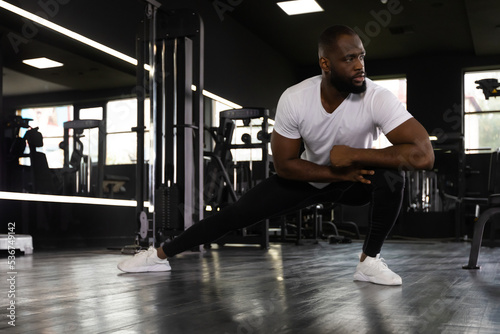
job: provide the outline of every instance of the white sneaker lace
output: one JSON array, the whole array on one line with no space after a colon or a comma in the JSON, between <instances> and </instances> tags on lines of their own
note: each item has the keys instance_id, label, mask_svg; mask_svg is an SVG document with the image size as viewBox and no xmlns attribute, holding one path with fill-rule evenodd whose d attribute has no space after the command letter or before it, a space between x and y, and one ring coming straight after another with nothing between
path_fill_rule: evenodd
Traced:
<instances>
[{"instance_id":1,"label":"white sneaker lace","mask_svg":"<svg viewBox=\"0 0 500 334\"><path fill-rule=\"evenodd\" d=\"M379 259L375 259L374 264L382 270L390 270L387 265L384 258L377 258Z\"/></svg>"},{"instance_id":2,"label":"white sneaker lace","mask_svg":"<svg viewBox=\"0 0 500 334\"><path fill-rule=\"evenodd\" d=\"M147 249L143 249L137 252L134 256L137 256L141 254L149 252L149 253L153 251L151 250L153 250L155 249L151 247Z\"/></svg>"}]
</instances>

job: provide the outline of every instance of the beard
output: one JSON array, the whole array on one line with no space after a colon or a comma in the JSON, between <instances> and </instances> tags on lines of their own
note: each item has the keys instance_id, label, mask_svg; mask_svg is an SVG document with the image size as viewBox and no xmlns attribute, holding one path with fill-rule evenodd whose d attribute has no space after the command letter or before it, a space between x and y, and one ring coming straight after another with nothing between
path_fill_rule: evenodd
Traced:
<instances>
[{"instance_id":1,"label":"beard","mask_svg":"<svg viewBox=\"0 0 500 334\"><path fill-rule=\"evenodd\" d=\"M364 80L362 84L358 86L354 84L350 81L337 75L335 74L337 73L332 72L330 78L330 82L339 92L350 93L358 94L362 93L366 91L366 80Z\"/></svg>"}]
</instances>

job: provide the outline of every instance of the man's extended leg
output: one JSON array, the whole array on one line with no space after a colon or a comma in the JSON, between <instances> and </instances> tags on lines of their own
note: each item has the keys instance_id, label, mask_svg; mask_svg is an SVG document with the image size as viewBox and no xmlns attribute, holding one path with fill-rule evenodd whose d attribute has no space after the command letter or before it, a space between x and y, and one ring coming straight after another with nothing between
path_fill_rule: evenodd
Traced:
<instances>
[{"instance_id":1,"label":"man's extended leg","mask_svg":"<svg viewBox=\"0 0 500 334\"><path fill-rule=\"evenodd\" d=\"M172 241L163 245L163 251L169 257L199 245L211 242L231 231L247 227L268 218L296 210L319 202L326 192L333 197L340 197L344 189L348 188L351 183L339 183L331 195L330 191L315 188L308 183L283 179L276 176L272 176L256 186L243 195L238 202L225 208L218 213L195 224Z\"/></svg>"},{"instance_id":2,"label":"man's extended leg","mask_svg":"<svg viewBox=\"0 0 500 334\"><path fill-rule=\"evenodd\" d=\"M350 182L340 182L323 189L318 189L305 182L287 180L273 175L248 191L235 203L225 208L219 212L193 225L170 242L165 244L157 250L151 250L134 260L130 259L122 261L118 266L119 269L127 272L160 271L163 264L165 271L171 269L167 265L166 258L203 244L211 242L231 231L250 226L265 219L295 210L323 201L327 198L332 201L338 200L348 188L354 184ZM156 268L151 270L148 268Z\"/></svg>"}]
</instances>

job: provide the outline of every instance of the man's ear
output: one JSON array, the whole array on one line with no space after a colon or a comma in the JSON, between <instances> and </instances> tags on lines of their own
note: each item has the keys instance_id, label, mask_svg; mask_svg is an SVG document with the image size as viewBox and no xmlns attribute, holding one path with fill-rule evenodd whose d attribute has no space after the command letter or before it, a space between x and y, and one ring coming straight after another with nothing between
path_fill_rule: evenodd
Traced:
<instances>
[{"instance_id":1,"label":"man's ear","mask_svg":"<svg viewBox=\"0 0 500 334\"><path fill-rule=\"evenodd\" d=\"M328 59L324 57L320 57L319 60L319 65L322 70L326 72L329 72L330 70L330 66L329 61Z\"/></svg>"}]
</instances>

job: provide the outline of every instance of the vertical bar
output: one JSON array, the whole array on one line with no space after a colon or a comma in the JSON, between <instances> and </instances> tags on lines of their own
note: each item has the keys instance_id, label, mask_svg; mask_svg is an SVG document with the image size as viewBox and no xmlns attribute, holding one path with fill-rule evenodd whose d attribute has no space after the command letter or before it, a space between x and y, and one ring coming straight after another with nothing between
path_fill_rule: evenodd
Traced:
<instances>
[{"instance_id":1,"label":"vertical bar","mask_svg":"<svg viewBox=\"0 0 500 334\"><path fill-rule=\"evenodd\" d=\"M192 40L186 37L178 39L177 56L177 82L177 121L182 123L176 123L177 133L177 172L176 179L178 184L183 184L183 206L184 226L185 230L193 224L193 186L194 168L193 153L194 149L193 144L192 127L193 123L192 82L193 73L192 62L193 53Z\"/></svg>"},{"instance_id":2,"label":"vertical bar","mask_svg":"<svg viewBox=\"0 0 500 334\"><path fill-rule=\"evenodd\" d=\"M155 197L157 174L156 175L157 153L157 145L156 147L157 139L157 94L155 77L156 71L156 20L157 8L148 3L148 6L151 10L151 18L149 21L149 31L148 50L150 70L149 73L149 83L150 105L151 122L150 127L150 145L149 174L149 201L150 205L153 209L152 226L153 224L153 239L155 236L155 216L156 214L154 209L155 203Z\"/></svg>"},{"instance_id":3,"label":"vertical bar","mask_svg":"<svg viewBox=\"0 0 500 334\"><path fill-rule=\"evenodd\" d=\"M162 148L161 152L161 177L160 184L167 184L167 168L166 155L164 149L166 146L167 127L166 125L167 113L166 100L167 102L166 92L164 88L165 87L167 71L166 70L167 52L166 47L166 43L165 39L162 39L161 42L161 80L162 85L160 86L164 89L161 89L161 97L159 103L161 103L161 139L161 143L160 147Z\"/></svg>"},{"instance_id":4,"label":"vertical bar","mask_svg":"<svg viewBox=\"0 0 500 334\"><path fill-rule=\"evenodd\" d=\"M465 213L465 206L461 200L465 195L465 158L465 148L464 139L462 134L460 134L457 139L457 146L456 148L458 152L458 194L457 196L460 200L457 205L456 212L456 241L460 241L465 221L464 222Z\"/></svg>"},{"instance_id":5,"label":"vertical bar","mask_svg":"<svg viewBox=\"0 0 500 334\"><path fill-rule=\"evenodd\" d=\"M75 188L74 190L76 194L79 194L81 190L81 177L82 179L81 170L81 163L75 174ZM74 120L80 120L80 112L81 106L79 105L74 105ZM75 151L78 144L76 139L77 135L75 130L74 128L72 132L73 134L73 142L72 140L73 147L72 152L74 152ZM83 158L82 156L80 161L84 161L84 156ZM83 154L83 150L82 148L82 152ZM74 195L73 192L72 195Z\"/></svg>"},{"instance_id":6,"label":"vertical bar","mask_svg":"<svg viewBox=\"0 0 500 334\"><path fill-rule=\"evenodd\" d=\"M5 163L0 163L0 190L7 190L7 174L6 167ZM5 112L3 108L3 80L0 80L0 118L3 119ZM4 122L1 122L0 125L0 140L0 147L4 147L5 135L4 137L5 129L6 131ZM4 150L0 148L0 161L6 161L6 154ZM3 56L1 51L0 54L0 73L2 73L2 79L3 77ZM14 136L18 134L13 133Z\"/></svg>"},{"instance_id":7,"label":"vertical bar","mask_svg":"<svg viewBox=\"0 0 500 334\"><path fill-rule=\"evenodd\" d=\"M92 147L91 142L91 137L92 128L88 128L88 144L87 142L88 150L87 158L86 173L85 177L86 187L86 193L88 196L91 192L91 170L92 166L91 155L91 151ZM85 130L86 129L82 130L85 131Z\"/></svg>"},{"instance_id":8,"label":"vertical bar","mask_svg":"<svg viewBox=\"0 0 500 334\"><path fill-rule=\"evenodd\" d=\"M137 151L136 174L136 199L137 203L136 214L136 218L139 219L139 215L144 209L144 192L145 188L144 161L145 152L144 148L145 142L144 134L145 122L144 118L145 114L145 96L146 92L145 85L144 54L146 44L141 36L145 36L146 28L144 21L143 20L136 41L136 49L137 63L136 76L137 112Z\"/></svg>"},{"instance_id":9,"label":"vertical bar","mask_svg":"<svg viewBox=\"0 0 500 334\"><path fill-rule=\"evenodd\" d=\"M175 132L174 125L176 121L175 104L176 99L174 94L175 88L175 66L174 62L176 50L175 49L175 40L165 40L165 56L163 65L166 73L162 88L164 92L165 114L165 118L163 121L165 128L165 135L164 146L162 151L165 156L165 168L164 173L167 183L171 184L175 182L174 174L175 164L175 157L174 159L175 151L174 147L175 139Z\"/></svg>"},{"instance_id":10,"label":"vertical bar","mask_svg":"<svg viewBox=\"0 0 500 334\"><path fill-rule=\"evenodd\" d=\"M64 130L63 134L64 150L63 149L64 160L63 165L64 169L70 168L69 167L69 151L70 147L69 138L69 129L68 127L63 125ZM63 195L69 195L67 194L74 195L68 191L68 186L70 181L70 177L68 173L64 173L63 176Z\"/></svg>"},{"instance_id":11,"label":"vertical bar","mask_svg":"<svg viewBox=\"0 0 500 334\"><path fill-rule=\"evenodd\" d=\"M171 96L173 105L172 114L172 147L172 179L174 183L178 184L179 182L177 172L177 170L182 170L184 166L179 167L178 164L178 147L179 129L177 128L178 120L183 118L179 118L179 107L178 88L179 74L178 70L179 52L179 47L178 42L180 41L176 38L173 42L172 68L173 76L171 83L172 83L172 92ZM185 73L181 73L181 79L183 74ZM182 71L182 64L181 69Z\"/></svg>"},{"instance_id":12,"label":"vertical bar","mask_svg":"<svg viewBox=\"0 0 500 334\"><path fill-rule=\"evenodd\" d=\"M103 195L104 168L106 156L106 144L105 146L106 138L106 130L107 108L107 104L103 103L102 107L103 111L103 117L99 124L98 129L98 155L97 178L97 187L96 191L98 197L102 197Z\"/></svg>"},{"instance_id":13,"label":"vertical bar","mask_svg":"<svg viewBox=\"0 0 500 334\"><path fill-rule=\"evenodd\" d=\"M192 60L193 64L193 83L197 88L193 95L193 120L195 125L197 126L195 140L197 141L195 144L194 158L195 174L194 182L195 200L194 214L193 218L195 222L203 219L204 207L203 199L204 183L203 177L204 165L203 155L204 129L204 103L203 99L204 81L204 27L202 19L198 16L199 24L197 34L193 38L194 43L193 50L193 56Z\"/></svg>"},{"instance_id":14,"label":"vertical bar","mask_svg":"<svg viewBox=\"0 0 500 334\"><path fill-rule=\"evenodd\" d=\"M268 122L269 118L268 114L268 110L265 110L262 127L263 138L262 143L263 144L262 149L262 161L264 161L264 176L266 179L269 175L269 164L268 159L269 151Z\"/></svg>"}]
</instances>

